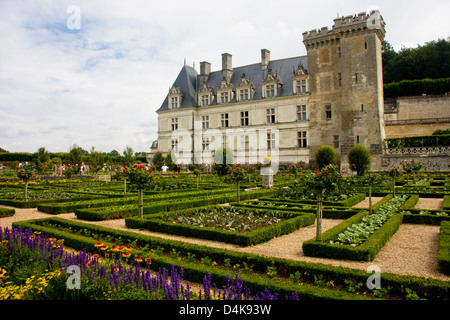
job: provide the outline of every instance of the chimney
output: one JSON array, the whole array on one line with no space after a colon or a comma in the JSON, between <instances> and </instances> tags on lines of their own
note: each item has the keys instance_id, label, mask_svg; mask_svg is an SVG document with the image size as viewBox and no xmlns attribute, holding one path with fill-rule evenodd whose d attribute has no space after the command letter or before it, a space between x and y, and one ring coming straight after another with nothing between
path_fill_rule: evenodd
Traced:
<instances>
[{"instance_id":1,"label":"chimney","mask_svg":"<svg viewBox=\"0 0 450 320\"><path fill-rule=\"evenodd\" d=\"M204 61L205 62L200 62L200 75L208 77L211 71L211 63Z\"/></svg>"},{"instance_id":2,"label":"chimney","mask_svg":"<svg viewBox=\"0 0 450 320\"><path fill-rule=\"evenodd\" d=\"M222 56L222 78L225 78L228 82L231 80L232 72L232 55L227 53L223 53Z\"/></svg>"},{"instance_id":3,"label":"chimney","mask_svg":"<svg viewBox=\"0 0 450 320\"><path fill-rule=\"evenodd\" d=\"M261 52L261 62L262 70L266 70L270 61L270 51L266 49L262 49Z\"/></svg>"},{"instance_id":4,"label":"chimney","mask_svg":"<svg viewBox=\"0 0 450 320\"><path fill-rule=\"evenodd\" d=\"M209 75L211 71L211 63L204 61L205 62L200 62L200 77L201 81L200 84L207 82Z\"/></svg>"}]
</instances>

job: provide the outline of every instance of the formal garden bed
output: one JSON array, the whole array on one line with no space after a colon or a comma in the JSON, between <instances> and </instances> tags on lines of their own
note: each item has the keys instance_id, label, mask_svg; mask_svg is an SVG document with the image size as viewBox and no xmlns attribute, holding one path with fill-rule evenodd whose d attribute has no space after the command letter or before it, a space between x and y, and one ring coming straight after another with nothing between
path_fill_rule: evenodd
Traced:
<instances>
[{"instance_id":1,"label":"formal garden bed","mask_svg":"<svg viewBox=\"0 0 450 320\"><path fill-rule=\"evenodd\" d=\"M63 262L54 262L55 269L51 269L47 260L41 265L40 258L32 257L22 274L8 262L11 257L5 249L1 254L2 268L22 291L22 298L48 299L60 296L69 299L198 299L200 294L186 291L186 286L164 282L170 272L175 280L204 283L202 298L213 298L208 294L210 288L226 288L221 294L239 295L240 290L247 292L240 298L319 299L332 300L351 299L417 299L442 300L448 299L449 281L381 272L382 289L371 290L365 285L369 275L366 271L317 263L272 257L151 236L137 232L143 230L198 239L206 239L241 246L258 245L317 223L318 211L323 208L323 218L337 220L337 225L322 234L320 240L312 239L303 243L303 253L307 256L322 257L339 260L372 261L403 223L440 225L439 250L437 258L441 274L449 274L448 224L450 210L449 179L447 175L429 174L408 179L401 177L396 181L395 195L389 178L369 190L368 185L347 183L351 189L341 189L338 195L327 195L320 206L311 194L306 195L304 189L289 193L284 189L260 189L245 191L246 187L260 187L249 182L243 184L237 195L234 181L219 180L212 176L204 176L199 183L191 176L181 176L150 190L144 190L143 205L138 204L138 190L125 188L123 181L104 183L92 181L77 186L66 183L42 186L48 193L73 194L74 198L39 199L35 206L42 212L53 214L75 213L75 220L56 217L13 222L14 232L29 232L24 237L31 241L31 230L45 237L63 240L64 246L72 250L80 250L76 259L82 262L80 266L84 268L87 261L95 267L96 276L93 271L84 273L94 278L83 278L83 288L76 295L64 286L68 275L57 273ZM144 284L144 275L135 269L140 259L142 269L150 267L166 291L153 294L138 286L129 291L130 279ZM418 198L443 198L443 210L414 209ZM99 221L125 218L126 230L103 227L82 220ZM295 190L296 180L292 174L280 174L276 184L281 187L283 179L290 190ZM353 207L369 196L383 197L370 208ZM54 288L43 288L31 278L33 274L40 276ZM14 216L14 209L4 207L0 212L0 217ZM119 269L127 270L130 277L109 267L111 263ZM23 202L32 203L33 188L39 189L37 185L30 188L30 198ZM20 186L5 186L21 193ZM2 239L12 241L3 229ZM83 196L92 197L84 200L77 197ZM9 284L6 290L14 291ZM120 262L112 260L114 255ZM3 247L9 246L5 240ZM142 207L143 215L138 212Z\"/></svg>"}]
</instances>

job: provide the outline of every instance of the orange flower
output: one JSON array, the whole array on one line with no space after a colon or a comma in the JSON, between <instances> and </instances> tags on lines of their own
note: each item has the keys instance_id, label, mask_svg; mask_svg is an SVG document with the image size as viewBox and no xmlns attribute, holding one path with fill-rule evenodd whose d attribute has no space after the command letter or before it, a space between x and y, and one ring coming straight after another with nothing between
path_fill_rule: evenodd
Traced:
<instances>
[{"instance_id":1,"label":"orange flower","mask_svg":"<svg viewBox=\"0 0 450 320\"><path fill-rule=\"evenodd\" d=\"M33 233L38 235L42 233L41 232L37 231L36 231Z\"/></svg>"},{"instance_id":2,"label":"orange flower","mask_svg":"<svg viewBox=\"0 0 450 320\"><path fill-rule=\"evenodd\" d=\"M103 245L103 243L99 242L98 242L93 246L98 247L102 247Z\"/></svg>"},{"instance_id":3,"label":"orange flower","mask_svg":"<svg viewBox=\"0 0 450 320\"><path fill-rule=\"evenodd\" d=\"M129 245L125 247L125 250L130 251L132 251L133 250L131 246L130 247Z\"/></svg>"},{"instance_id":4,"label":"orange flower","mask_svg":"<svg viewBox=\"0 0 450 320\"><path fill-rule=\"evenodd\" d=\"M119 246L117 250L118 251L123 251L124 250L124 246Z\"/></svg>"},{"instance_id":5,"label":"orange flower","mask_svg":"<svg viewBox=\"0 0 450 320\"><path fill-rule=\"evenodd\" d=\"M99 258L99 255L97 254L95 254L91 257L95 258Z\"/></svg>"},{"instance_id":6,"label":"orange flower","mask_svg":"<svg viewBox=\"0 0 450 320\"><path fill-rule=\"evenodd\" d=\"M142 262L143 261L141 257L138 255L135 259L136 262Z\"/></svg>"},{"instance_id":7,"label":"orange flower","mask_svg":"<svg viewBox=\"0 0 450 320\"><path fill-rule=\"evenodd\" d=\"M6 272L4 269L0 269L0 277L4 276Z\"/></svg>"},{"instance_id":8,"label":"orange flower","mask_svg":"<svg viewBox=\"0 0 450 320\"><path fill-rule=\"evenodd\" d=\"M110 251L114 251L114 252L119 250L117 249L116 245L113 245L110 250Z\"/></svg>"},{"instance_id":9,"label":"orange flower","mask_svg":"<svg viewBox=\"0 0 450 320\"><path fill-rule=\"evenodd\" d=\"M103 251L108 249L108 246L105 245L101 247L100 250L104 250Z\"/></svg>"},{"instance_id":10,"label":"orange flower","mask_svg":"<svg viewBox=\"0 0 450 320\"><path fill-rule=\"evenodd\" d=\"M127 258L128 258L132 255L129 253L124 253L123 252L122 257Z\"/></svg>"},{"instance_id":11,"label":"orange flower","mask_svg":"<svg viewBox=\"0 0 450 320\"><path fill-rule=\"evenodd\" d=\"M151 259L150 258L146 258L145 261L149 266L151 263Z\"/></svg>"}]
</instances>

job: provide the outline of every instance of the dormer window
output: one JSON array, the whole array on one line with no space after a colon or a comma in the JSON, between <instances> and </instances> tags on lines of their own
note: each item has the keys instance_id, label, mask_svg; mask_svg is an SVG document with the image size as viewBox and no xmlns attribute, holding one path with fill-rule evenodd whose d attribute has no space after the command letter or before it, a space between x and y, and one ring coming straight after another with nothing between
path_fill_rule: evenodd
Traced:
<instances>
[{"instance_id":1,"label":"dormer window","mask_svg":"<svg viewBox=\"0 0 450 320\"><path fill-rule=\"evenodd\" d=\"M198 102L200 106L207 106L211 104L212 104L214 98L213 93L213 89L210 85L209 87L204 81L199 88L198 98Z\"/></svg>"},{"instance_id":2,"label":"dormer window","mask_svg":"<svg viewBox=\"0 0 450 320\"><path fill-rule=\"evenodd\" d=\"M182 95L180 87L174 86L169 90L168 101L169 105L169 109L176 109L180 108L181 105Z\"/></svg>"},{"instance_id":3,"label":"dormer window","mask_svg":"<svg viewBox=\"0 0 450 320\"><path fill-rule=\"evenodd\" d=\"M275 97L279 95L282 84L280 79L277 74L274 74L271 69L269 69L266 76L263 80L263 98L271 98Z\"/></svg>"},{"instance_id":4,"label":"dormer window","mask_svg":"<svg viewBox=\"0 0 450 320\"><path fill-rule=\"evenodd\" d=\"M223 78L219 85L217 89L217 96L220 104L225 104L231 102L233 98L233 85L224 78Z\"/></svg>"},{"instance_id":5,"label":"dormer window","mask_svg":"<svg viewBox=\"0 0 450 320\"><path fill-rule=\"evenodd\" d=\"M304 94L308 93L308 74L306 70L301 63L300 63L298 67L294 72L293 77L293 94Z\"/></svg>"},{"instance_id":6,"label":"dormer window","mask_svg":"<svg viewBox=\"0 0 450 320\"><path fill-rule=\"evenodd\" d=\"M252 81L249 79L247 79L245 74L242 74L241 79L238 85L236 90L237 94L237 100L240 101L248 101L252 99L255 90Z\"/></svg>"}]
</instances>

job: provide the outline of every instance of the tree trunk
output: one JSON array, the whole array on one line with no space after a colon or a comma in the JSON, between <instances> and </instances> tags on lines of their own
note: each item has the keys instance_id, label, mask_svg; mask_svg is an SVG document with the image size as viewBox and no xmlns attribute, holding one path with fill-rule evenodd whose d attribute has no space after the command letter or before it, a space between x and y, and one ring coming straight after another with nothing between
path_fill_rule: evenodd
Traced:
<instances>
[{"instance_id":1,"label":"tree trunk","mask_svg":"<svg viewBox=\"0 0 450 320\"><path fill-rule=\"evenodd\" d=\"M317 221L316 236L316 240L321 242L322 240L322 227L323 209L323 205L322 207L323 202L324 190L322 190L318 197L317 206L317 212L316 217Z\"/></svg>"},{"instance_id":2,"label":"tree trunk","mask_svg":"<svg viewBox=\"0 0 450 320\"><path fill-rule=\"evenodd\" d=\"M124 194L126 194L126 179L124 179Z\"/></svg>"},{"instance_id":3,"label":"tree trunk","mask_svg":"<svg viewBox=\"0 0 450 320\"><path fill-rule=\"evenodd\" d=\"M371 215L372 213L372 187L370 184L369 189L369 211Z\"/></svg>"},{"instance_id":4,"label":"tree trunk","mask_svg":"<svg viewBox=\"0 0 450 320\"><path fill-rule=\"evenodd\" d=\"M393 178L393 197L395 197L395 180L396 180L394 176Z\"/></svg>"},{"instance_id":5,"label":"tree trunk","mask_svg":"<svg viewBox=\"0 0 450 320\"><path fill-rule=\"evenodd\" d=\"M143 189L139 189L138 194L139 192L139 198L138 196L139 200L138 200L139 202L138 206L139 208L139 215L142 220L143 216Z\"/></svg>"},{"instance_id":6,"label":"tree trunk","mask_svg":"<svg viewBox=\"0 0 450 320\"><path fill-rule=\"evenodd\" d=\"M240 199L240 183L241 182L237 181L237 200L239 203Z\"/></svg>"},{"instance_id":7,"label":"tree trunk","mask_svg":"<svg viewBox=\"0 0 450 320\"><path fill-rule=\"evenodd\" d=\"M27 187L28 183L26 180L25 184L25 188L24 193L25 201L27 201Z\"/></svg>"}]
</instances>

